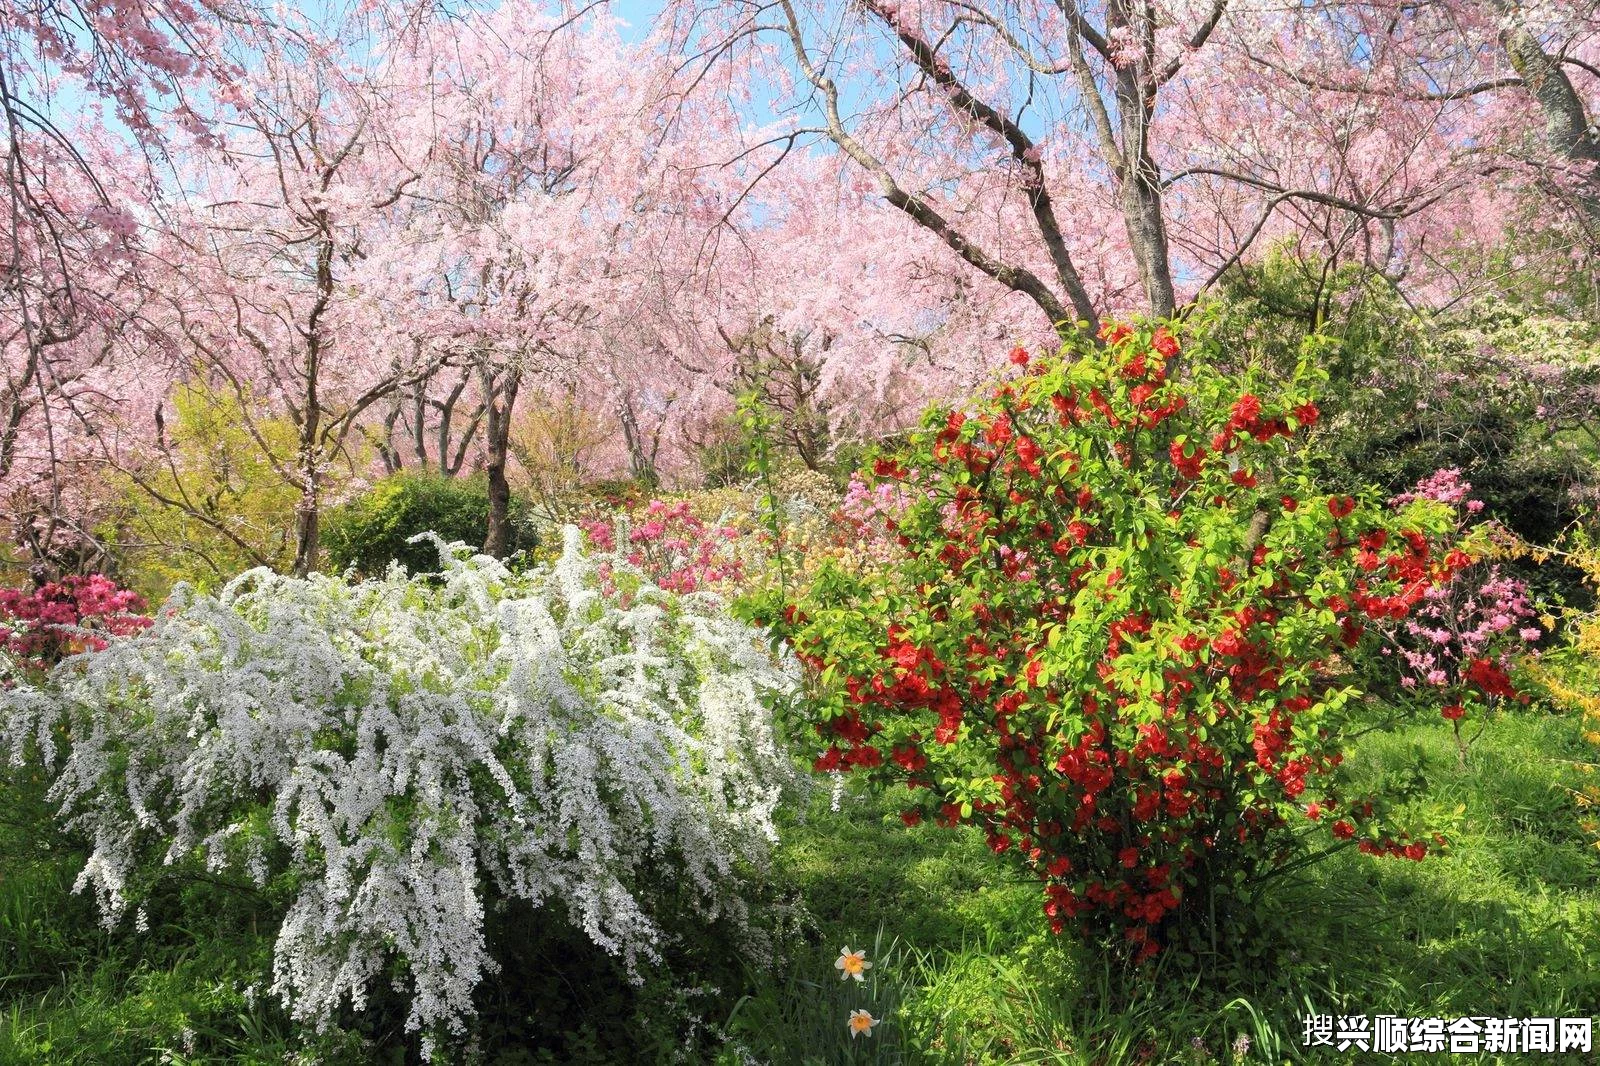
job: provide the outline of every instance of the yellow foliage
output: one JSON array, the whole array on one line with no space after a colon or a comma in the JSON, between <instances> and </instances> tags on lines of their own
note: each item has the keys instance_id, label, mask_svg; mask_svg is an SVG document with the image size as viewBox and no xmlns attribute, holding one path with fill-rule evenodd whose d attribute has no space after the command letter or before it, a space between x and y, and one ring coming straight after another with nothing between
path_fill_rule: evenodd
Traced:
<instances>
[{"instance_id":1,"label":"yellow foliage","mask_svg":"<svg viewBox=\"0 0 1600 1066\"><path fill-rule=\"evenodd\" d=\"M690 514L711 526L732 528L740 534L731 544L743 571L740 591L750 592L775 589L781 577L791 595L806 587L827 563L852 571L883 564L838 515L843 500L840 492L825 475L800 466L773 471L772 488L778 500L781 545L774 540L771 524L764 510L765 487L756 481L741 485L660 494L657 498L668 504L687 503Z\"/></svg>"},{"instance_id":2,"label":"yellow foliage","mask_svg":"<svg viewBox=\"0 0 1600 1066\"><path fill-rule=\"evenodd\" d=\"M528 489L548 505L571 494L585 483L591 458L614 435L604 420L583 404L571 392L558 396L537 392L527 398L512 429L509 446L520 467Z\"/></svg>"},{"instance_id":3,"label":"yellow foliage","mask_svg":"<svg viewBox=\"0 0 1600 1066\"><path fill-rule=\"evenodd\" d=\"M179 386L172 399L176 422L168 426L168 446L141 466L121 474L122 507L106 532L128 562L130 584L157 603L180 580L208 589L257 564L283 569L292 561L294 511L301 494L278 472L293 465L298 435L292 422L245 411L237 397L193 383Z\"/></svg>"}]
</instances>

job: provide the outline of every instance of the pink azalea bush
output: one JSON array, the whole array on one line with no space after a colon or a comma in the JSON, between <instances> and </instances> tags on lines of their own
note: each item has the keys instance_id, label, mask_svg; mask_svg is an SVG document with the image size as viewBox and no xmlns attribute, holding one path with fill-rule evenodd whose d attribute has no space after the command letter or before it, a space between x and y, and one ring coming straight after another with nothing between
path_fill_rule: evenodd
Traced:
<instances>
[{"instance_id":1,"label":"pink azalea bush","mask_svg":"<svg viewBox=\"0 0 1600 1066\"><path fill-rule=\"evenodd\" d=\"M915 501L914 495L902 484L885 480L869 486L859 474L852 474L835 518L840 534L847 538L852 549L863 558L878 562L888 561L898 549L896 529Z\"/></svg>"},{"instance_id":2,"label":"pink azalea bush","mask_svg":"<svg viewBox=\"0 0 1600 1066\"><path fill-rule=\"evenodd\" d=\"M893 482L883 482L869 486L859 473L853 473L841 502L840 512L843 517L862 526L870 526L898 520L907 512L915 498L903 485Z\"/></svg>"},{"instance_id":3,"label":"pink azalea bush","mask_svg":"<svg viewBox=\"0 0 1600 1066\"><path fill-rule=\"evenodd\" d=\"M688 501L670 503L653 498L639 514L621 522L595 518L581 525L591 544L601 553L615 552L662 589L682 594L738 582L743 576L743 565L734 548L742 532L732 525L708 523L692 513Z\"/></svg>"},{"instance_id":4,"label":"pink azalea bush","mask_svg":"<svg viewBox=\"0 0 1600 1066\"><path fill-rule=\"evenodd\" d=\"M126 636L151 626L144 598L98 573L86 576L74 575L30 589L0 589L0 647L27 667L46 668L62 658L81 651L104 649L107 636Z\"/></svg>"},{"instance_id":5,"label":"pink azalea bush","mask_svg":"<svg viewBox=\"0 0 1600 1066\"><path fill-rule=\"evenodd\" d=\"M1463 505L1467 514L1479 514L1484 508L1484 502L1469 498L1472 488L1470 482L1466 481L1459 469L1453 467L1439 470L1418 482L1411 490L1393 497L1390 502L1396 506L1422 499L1426 499L1453 505Z\"/></svg>"},{"instance_id":6,"label":"pink azalea bush","mask_svg":"<svg viewBox=\"0 0 1600 1066\"><path fill-rule=\"evenodd\" d=\"M1525 582L1502 572L1497 564L1479 559L1464 564L1449 581L1430 587L1405 619L1389 628L1385 654L1394 657L1403 689L1445 695L1441 716L1450 721L1463 759L1468 746L1462 725L1469 709L1484 713L1505 698L1523 699L1512 683L1511 672L1517 659L1531 651L1543 634L1535 622L1537 613ZM1433 500L1454 508L1462 532L1485 505L1471 496L1472 487L1457 468L1441 469L1390 501L1398 505L1418 500Z\"/></svg>"}]
</instances>

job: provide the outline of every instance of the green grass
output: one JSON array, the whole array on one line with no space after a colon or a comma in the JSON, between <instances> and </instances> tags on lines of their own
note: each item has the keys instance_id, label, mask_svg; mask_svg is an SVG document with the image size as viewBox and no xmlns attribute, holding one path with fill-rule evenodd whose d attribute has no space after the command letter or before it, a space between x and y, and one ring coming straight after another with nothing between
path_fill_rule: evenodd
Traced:
<instances>
[{"instance_id":1,"label":"green grass","mask_svg":"<svg viewBox=\"0 0 1600 1066\"><path fill-rule=\"evenodd\" d=\"M125 925L116 931L102 930L92 900L70 892L84 855L53 829L37 783L24 775L0 778L0 1065L105 1066L140 1063L226 1062L244 1064L284 1063L302 1046L287 1018L264 996L250 992L270 984L270 933L255 920L269 911L263 900L195 881L174 885L150 900L150 934L141 936ZM338 1061L338 1039L319 1042L330 1061Z\"/></svg>"},{"instance_id":2,"label":"green grass","mask_svg":"<svg viewBox=\"0 0 1600 1066\"><path fill-rule=\"evenodd\" d=\"M1145 979L1099 970L1072 940L1040 932L1038 893L987 852L980 837L924 826L906 831L888 806L869 798L846 797L838 814L821 808L789 833L783 859L817 919L821 941L804 977L790 976L744 1005L740 1020L773 1062L1014 1063L1231 1062L1233 1041L1250 1038L1249 1062L1318 1061L1300 1049L1304 1014L1567 1016L1591 1014L1600 1000L1600 854L1578 828L1568 787L1578 777L1571 764L1594 758L1571 719L1524 710L1497 718L1473 748L1464 773L1442 721L1364 737L1349 763L1357 780L1402 776L1420 764L1428 785L1409 813L1446 834L1451 850L1418 863L1341 852L1269 892L1265 905L1276 933L1258 945L1233 945L1240 962L1187 978L1159 968ZM782 1048L818 1048L828 1024L842 1037L848 1008L810 987L829 981L836 944L874 939L895 945L873 977L892 987L900 1009L871 1056L830 1059L783 1053ZM1358 1055L1321 1055L1322 1061L1354 1061Z\"/></svg>"},{"instance_id":3,"label":"green grass","mask_svg":"<svg viewBox=\"0 0 1600 1066\"><path fill-rule=\"evenodd\" d=\"M1307 1011L1418 1016L1553 1016L1590 1014L1600 1000L1600 854L1579 829L1568 788L1578 777L1571 763L1595 758L1574 720L1525 709L1494 720L1462 770L1443 722L1365 737L1347 764L1358 780L1402 776L1420 765L1428 785L1410 813L1450 837L1450 852L1415 863L1342 853L1269 891L1263 937L1223 952L1237 960L1195 977L1160 967L1142 976L1109 972L1071 939L1043 931L1037 888L987 851L977 833L902 826L891 802L846 794L835 813L825 792L787 829L772 882L778 895L803 899L803 916L775 971L750 967L694 1008L730 1038L716 1062L741 1063L740 1047L773 1066L850 1064L1042 1064L1355 1062L1356 1054L1301 1058L1301 1018ZM12 781L0 809L0 1063L283 1063L302 1037L264 993L270 969L270 929L251 929L262 903L240 892L199 884L174 889L153 903L151 937L99 930L91 903L68 892L81 858L48 830L36 794ZM586 986L572 991L567 1022L597 1048L585 1062L621 1061L630 1025L660 1025L645 1061L665 1061L671 1020L641 1021L676 992L630 999L603 985L614 971L591 961L557 975ZM575 1062L572 1050L528 1052L529 1034L543 1023L508 975L484 999L484 1063ZM366 1037L328 1038L319 1049L329 1062L407 1062L415 1047L368 1025ZM840 981L832 962L844 944L867 948L875 964L866 982ZM844 1020L858 1006L884 1019L870 1038L850 1039ZM533 970L563 969L556 947L528 952ZM718 941L691 946L685 958L723 949ZM1228 1049L1242 1036L1252 1047L1240 1061Z\"/></svg>"}]
</instances>

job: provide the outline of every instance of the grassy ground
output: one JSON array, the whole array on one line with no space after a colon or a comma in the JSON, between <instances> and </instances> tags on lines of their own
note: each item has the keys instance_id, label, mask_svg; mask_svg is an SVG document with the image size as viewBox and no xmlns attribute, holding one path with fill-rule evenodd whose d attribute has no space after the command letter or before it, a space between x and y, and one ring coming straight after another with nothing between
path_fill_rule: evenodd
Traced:
<instances>
[{"instance_id":1,"label":"grassy ground","mask_svg":"<svg viewBox=\"0 0 1600 1066\"><path fill-rule=\"evenodd\" d=\"M826 792L788 833L779 857L778 884L805 901L808 933L776 975L748 971L695 1009L732 1037L717 1061L740 1063L739 1046L773 1064L892 1063L1258 1063L1300 1060L1301 1017L1308 1012L1442 1017L1592 1015L1600 1002L1600 855L1578 829L1567 787L1579 777L1571 763L1594 758L1573 720L1524 710L1493 722L1461 771L1443 722L1365 738L1350 761L1357 775L1425 773L1428 787L1419 812L1452 839L1452 853L1417 864L1342 853L1269 895L1270 932L1229 952L1236 960L1195 979L1159 970L1142 983L1095 968L1070 940L1043 933L1036 886L1018 881L975 837L927 826L907 830L887 806L847 794L832 812ZM246 893L202 884L181 885L152 904L152 936L99 930L90 903L69 893L79 859L46 825L28 782L12 781L0 805L0 1063L283 1063L296 1045L293 1025L259 992L269 971L270 936L256 923L271 907ZM577 989L564 1001L564 1020L597 1049L584 1062L620 1061L629 1025L649 1023L641 1003ZM580 1061L573 1042L530 1053L528 999L486 998L485 1062L504 1064ZM320 1048L330 1062L402 1062L408 1057L398 1033L369 1025L365 1040L330 1038ZM867 948L875 964L866 983L840 982L831 962L844 945ZM849 1039L844 1019L857 1006L885 1019L870 1038ZM593 982L606 981L604 968L585 964ZM1241 1037L1250 1041L1244 1057L1230 1050Z\"/></svg>"},{"instance_id":2,"label":"grassy ground","mask_svg":"<svg viewBox=\"0 0 1600 1066\"><path fill-rule=\"evenodd\" d=\"M1429 785L1419 813L1452 840L1451 854L1416 863L1340 853L1268 897L1278 934L1260 944L1235 946L1240 961L1197 979L1158 973L1128 1002L1122 975L1095 972L1071 942L1040 932L1038 890L1031 884L1007 883L1007 869L977 839L925 825L909 831L871 802L846 799L837 815L823 810L790 834L783 856L825 934L808 972L762 992L735 1018L760 1056L776 1062L1003 1063L1231 1062L1234 1041L1249 1038L1248 1062L1300 1060L1305 1013L1418 1016L1588 1016L1600 1009L1600 855L1578 829L1567 786L1578 776L1571 763L1594 758L1572 720L1527 711L1495 721L1475 746L1463 773L1443 722L1365 738L1352 759L1357 775L1404 774L1420 764ZM867 1047L850 1048L843 1021L852 1007L871 1007L871 991L841 992L830 962L845 942L878 944L877 993L897 1008ZM1354 1061L1359 1055L1324 1055L1330 1061Z\"/></svg>"}]
</instances>

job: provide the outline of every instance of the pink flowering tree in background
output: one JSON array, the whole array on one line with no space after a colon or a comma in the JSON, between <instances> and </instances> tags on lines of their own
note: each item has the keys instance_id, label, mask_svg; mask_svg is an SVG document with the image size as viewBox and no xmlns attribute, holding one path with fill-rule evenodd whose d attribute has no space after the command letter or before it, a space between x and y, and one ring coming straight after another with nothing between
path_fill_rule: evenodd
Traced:
<instances>
[{"instance_id":1,"label":"pink flowering tree in background","mask_svg":"<svg viewBox=\"0 0 1600 1066\"><path fill-rule=\"evenodd\" d=\"M686 593L722 587L740 580L743 575L743 564L737 553L737 543L744 534L735 526L707 522L693 514L687 501L669 502L654 499L627 520L593 519L582 523L582 528L598 552L618 555L661 588L676 593ZM611 571L602 567L608 581Z\"/></svg>"},{"instance_id":2,"label":"pink flowering tree in background","mask_svg":"<svg viewBox=\"0 0 1600 1066\"><path fill-rule=\"evenodd\" d=\"M108 5L69 0L16 0L0 15L0 98L12 137L30 132L67 142L66 131L54 123L52 105L67 102L80 92L113 105L116 120L136 138L152 146L160 144L165 121L174 119L193 134L208 130L197 100L209 88L225 83L240 69L228 56L229 41L247 40L268 26L264 12L251 3L218 3L213 0L138 0Z\"/></svg>"},{"instance_id":3,"label":"pink flowering tree in background","mask_svg":"<svg viewBox=\"0 0 1600 1066\"><path fill-rule=\"evenodd\" d=\"M442 360L429 378L390 394L365 429L390 472L410 463L453 474L474 463L488 470L492 501L501 490L519 394L566 396L609 421L617 442L609 461L649 484L678 473L737 393L767 374L795 385L785 396L793 408L813 406L833 423L858 427L906 417L926 390L907 395L902 367L938 351L955 363L949 314L939 321L940 292L904 282L916 269L900 226L885 232L857 220L859 208L881 217L827 160L796 158L773 170L774 138L717 95L674 96L672 63L648 46L624 44L603 14L576 20L554 16L535 4L510 4L434 26L405 40L387 62L383 97L370 103L382 140L416 178L383 213L382 230L355 269L373 321L394 336L393 351L437 352Z\"/></svg>"},{"instance_id":4,"label":"pink flowering tree in background","mask_svg":"<svg viewBox=\"0 0 1600 1066\"><path fill-rule=\"evenodd\" d=\"M645 112L647 137L628 124L611 138L607 203L630 203L631 210L609 216L602 270L584 276L590 314L570 336L564 366L572 368L579 396L612 418L623 452L613 466L647 482L698 476L691 461L728 428L739 396L753 391L779 416L776 443L815 469L832 442L876 437L907 426L927 397L975 381L988 367L972 355L985 341L1010 340L1014 301L948 259L938 242L877 199L841 159L799 150L785 123L755 124L741 115L739 103L709 91L679 99L670 61L660 73L654 112Z\"/></svg>"},{"instance_id":5,"label":"pink flowering tree in background","mask_svg":"<svg viewBox=\"0 0 1600 1066\"><path fill-rule=\"evenodd\" d=\"M316 567L325 488L334 466L360 463L352 450L363 419L388 395L431 374L445 358L441 352L398 346L383 307L362 284L361 265L384 241L383 215L419 177L383 135L378 108L398 87L385 67L351 70L343 58L368 28L358 23L344 26L284 26L282 44L263 55L218 103L227 138L193 140L173 155L184 193L164 203L143 275L177 380L195 380L232 395L263 453L300 497L294 516L294 571L302 574ZM294 455L277 455L257 421L257 414L294 425ZM167 446L158 425L145 441L159 453ZM195 516L225 527L225 518Z\"/></svg>"},{"instance_id":6,"label":"pink flowering tree in background","mask_svg":"<svg viewBox=\"0 0 1600 1066\"><path fill-rule=\"evenodd\" d=\"M148 92L155 86L193 85L201 66L193 52L208 47L208 33L199 25L181 41L176 34L188 5L128 4L113 13L77 4L44 4L25 1L0 10L0 115L5 125L0 183L6 202L0 223L0 365L0 510L9 538L37 580L54 571L93 568L107 562L92 530L100 501L92 435L121 393L120 335L137 331L141 297L135 285L140 218L146 217L154 184L150 156L161 151L154 130L158 111ZM191 119L180 94L168 93L165 105Z\"/></svg>"},{"instance_id":7,"label":"pink flowering tree in background","mask_svg":"<svg viewBox=\"0 0 1600 1066\"><path fill-rule=\"evenodd\" d=\"M716 253L717 305L700 305L694 364L702 389L691 397L698 409L726 416L736 394L753 391L777 416L778 444L814 469L834 442L872 440L908 428L927 398L974 387L992 367L978 352L995 345L1049 341L1051 330L1035 321L1031 306L948 255L948 250L912 220L881 201L849 161L817 153L791 152L744 196L761 224L749 226L746 240L723 242Z\"/></svg>"},{"instance_id":8,"label":"pink flowering tree in background","mask_svg":"<svg viewBox=\"0 0 1600 1066\"><path fill-rule=\"evenodd\" d=\"M1494 225L1507 225L1509 208L1521 204L1519 223L1559 227L1569 238L1555 253L1572 252L1574 239L1592 261L1600 214L1600 148L1593 122L1600 71L1595 66L1600 22L1592 5L1560 1L1530 5L1501 0L1457 0L1431 5L1326 3L1285 10L1279 17L1287 33L1277 48L1257 50L1251 60L1274 76L1287 77L1324 99L1381 111L1386 130L1397 117L1404 127L1419 118L1433 125L1453 148L1451 170ZM1441 215L1410 241L1420 257L1465 250L1459 236L1450 234ZM1458 210L1454 217L1471 227L1470 218ZM1565 265L1552 258L1545 267L1559 270ZM1485 195L1497 185L1508 195Z\"/></svg>"},{"instance_id":9,"label":"pink flowering tree in background","mask_svg":"<svg viewBox=\"0 0 1600 1066\"><path fill-rule=\"evenodd\" d=\"M129 162L101 127L88 119L76 124L76 146L70 153L53 139L21 138L10 163L38 179L27 196L32 216L14 210L0 295L0 474L0 521L38 577L52 570L106 565L91 528L99 505L93 430L123 390L118 362L119 344L142 300L134 283L132 197L119 210L104 207L92 176L77 163L93 157L99 174L128 177Z\"/></svg>"},{"instance_id":10,"label":"pink flowering tree in background","mask_svg":"<svg viewBox=\"0 0 1600 1066\"><path fill-rule=\"evenodd\" d=\"M848 9L824 0L673 0L644 37L628 41L604 6L572 13L530 1L441 11L426 3L299 11L141 0L110 9L25 2L0 14L13 227L9 283L0 294L7 376L0 402L0 490L17 545L46 572L100 566L95 470L131 472L171 457L162 425L170 390L192 382L233 393L242 410L296 425L296 455L274 459L302 500L294 515L295 569L315 566L319 516L335 470L357 477L421 465L449 474L483 470L503 514L514 425L529 395L560 395L603 418L614 439L594 467L666 484L698 477L694 456L728 428L736 397L754 390L780 414L780 445L817 467L836 443L892 435L925 400L970 389L1006 348L1050 343L1055 325L1124 309L1171 313L1270 246L1384 277L1419 305L1444 306L1487 285L1483 249L1500 244L1510 225L1586 226L1591 16L1570 4L1526 10L1486 4L1356 7L1324 1L1284 11L1222 0L974 5L946 0L878 0Z\"/></svg>"},{"instance_id":11,"label":"pink flowering tree in background","mask_svg":"<svg viewBox=\"0 0 1600 1066\"><path fill-rule=\"evenodd\" d=\"M219 5L206 0L135 0L114 4L18 0L0 9L0 153L4 284L0 286L0 509L12 542L37 581L52 572L91 569L109 561L93 529L103 506L96 439L137 374L123 361L122 336L138 330L142 295L132 281L139 268L139 232L160 179L171 131L209 137L199 106L240 72L229 43L252 40L264 19L250 2Z\"/></svg>"},{"instance_id":12,"label":"pink flowering tree in background","mask_svg":"<svg viewBox=\"0 0 1600 1066\"><path fill-rule=\"evenodd\" d=\"M235 216L208 231L197 223L190 196L206 193L193 161L209 153L219 168L239 127L240 105L251 101L261 122L274 101L257 94L272 67L303 66L290 52L325 54L341 41L272 22L251 5L142 1L114 6L22 3L0 13L0 98L7 124L5 175L10 261L0 312L5 321L0 480L16 543L30 560L36 575L103 564L105 550L96 532L101 502L94 497L104 466L128 467L137 453L160 449L160 407L167 387L194 372L196 347L185 344L190 307L174 308L172 296L194 297L200 262L210 258L224 277L235 264L208 238L227 232L236 248L248 244L247 204L259 211L259 193L290 195L290 185L260 181L228 198ZM224 297L228 321L242 324L252 300ZM280 171L307 163L306 158L279 154ZM257 65L253 87L242 90L246 59ZM282 286L293 285L281 259L271 270ZM262 143L232 158L260 163ZM277 231L299 255L297 239ZM246 392L259 391L253 371ZM239 170L229 180L249 181Z\"/></svg>"},{"instance_id":13,"label":"pink flowering tree in background","mask_svg":"<svg viewBox=\"0 0 1600 1066\"><path fill-rule=\"evenodd\" d=\"M1385 14L1328 2L1286 10L1216 2L1050 4L1028 0L987 6L940 0L886 0L848 7L820 0L760 4L736 0L689 0L673 6L663 27L698 82L721 83L700 73L724 63L775 84L797 130L846 157L887 203L944 246L948 257L1033 306L1028 325L1095 320L1107 308L1170 314L1236 263L1274 241L1293 237L1311 253L1400 278L1430 262L1442 236L1456 249L1505 221L1510 135L1539 121L1539 102L1523 86L1501 106L1463 90L1432 94L1398 91L1384 80L1404 59L1384 41L1379 68L1361 82L1334 79L1329 67L1357 63L1363 40L1383 40ZM1441 43L1429 54L1413 49L1417 80L1454 77L1462 63ZM1491 55L1482 63L1506 62L1492 27L1474 19L1464 32ZM1551 152L1521 139L1514 144L1538 176L1551 172ZM1419 20L1447 21L1455 6L1433 6Z\"/></svg>"},{"instance_id":14,"label":"pink flowering tree in background","mask_svg":"<svg viewBox=\"0 0 1600 1066\"><path fill-rule=\"evenodd\" d=\"M400 349L437 355L432 372L387 397L382 420L366 427L389 471L408 462L454 475L470 454L487 475L490 512L485 552L503 556L510 541L511 436L525 382L545 385L571 375L574 333L593 317L591 284L608 258L609 229L593 224L596 201L633 200L625 186L638 173L607 152L639 105L637 82L619 76L627 55L605 27L559 20L530 4L507 4L497 11L434 25L389 56L391 88L371 101L387 142L414 176L386 212L383 230L360 267L362 288L375 313L401 338Z\"/></svg>"}]
</instances>

